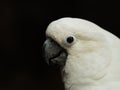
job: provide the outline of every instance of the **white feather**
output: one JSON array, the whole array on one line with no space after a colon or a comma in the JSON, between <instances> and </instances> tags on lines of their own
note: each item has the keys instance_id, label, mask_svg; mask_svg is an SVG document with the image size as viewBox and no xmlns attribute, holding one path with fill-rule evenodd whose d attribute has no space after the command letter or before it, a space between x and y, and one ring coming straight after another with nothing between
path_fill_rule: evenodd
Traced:
<instances>
[{"instance_id":1,"label":"white feather","mask_svg":"<svg viewBox=\"0 0 120 90\"><path fill-rule=\"evenodd\" d=\"M66 63L62 71L63 74L64 72L63 78L63 82L64 80L66 90L120 90L120 44L120 39L111 33L103 29L97 25L89 21L81 19L73 18L62 18L51 23L48 27L45 35L52 38L65 49L67 50L68 54L67 62ZM69 35L73 35L76 39L73 45L70 47L64 44L65 37Z\"/></svg>"}]
</instances>

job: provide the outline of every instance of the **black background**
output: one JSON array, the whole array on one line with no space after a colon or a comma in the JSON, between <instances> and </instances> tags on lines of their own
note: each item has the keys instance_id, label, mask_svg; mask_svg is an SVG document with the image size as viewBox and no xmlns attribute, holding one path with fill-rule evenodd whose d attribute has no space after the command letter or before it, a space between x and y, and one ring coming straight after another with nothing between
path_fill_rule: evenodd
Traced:
<instances>
[{"instance_id":1,"label":"black background","mask_svg":"<svg viewBox=\"0 0 120 90\"><path fill-rule=\"evenodd\" d=\"M53 70L45 63L43 58L42 57L42 45L45 39L45 31L49 23L54 20L64 17L74 17L86 19L91 21L97 24L107 30L120 37L119 32L119 22L120 18L119 13L119 2L115 2L114 0L108 0L110 1L104 0L105 1L99 0L58 0L54 1L50 0L38 0L40 1L34 0L29 1L15 0L17 1L9 0L2 0L4 1L0 1L0 90L64 90L64 87L61 78L59 70Z\"/></svg>"}]
</instances>

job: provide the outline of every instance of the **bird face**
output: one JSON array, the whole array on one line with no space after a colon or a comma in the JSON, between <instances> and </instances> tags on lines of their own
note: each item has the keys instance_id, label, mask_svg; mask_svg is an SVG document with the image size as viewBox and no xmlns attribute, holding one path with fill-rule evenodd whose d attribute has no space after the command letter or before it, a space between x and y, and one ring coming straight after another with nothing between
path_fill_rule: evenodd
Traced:
<instances>
[{"instance_id":1,"label":"bird face","mask_svg":"<svg viewBox=\"0 0 120 90\"><path fill-rule=\"evenodd\" d=\"M64 21L64 19L52 22L48 27L46 31L46 41L45 41L43 46L44 48L44 55L45 59L48 64L54 64L63 65L61 66L65 65L66 61L68 56L72 56L76 57L80 56L79 54L84 52L93 51L95 47L96 49L98 45L99 47L100 45L95 44L100 42L99 41L105 36L100 36L95 30L94 32L94 28L90 32L90 28L89 27L85 27L86 23L87 24L83 19L84 24L80 23L81 24L77 23L75 19L75 23L73 20L71 25L71 20L68 18L67 17Z\"/></svg>"},{"instance_id":2,"label":"bird face","mask_svg":"<svg viewBox=\"0 0 120 90\"><path fill-rule=\"evenodd\" d=\"M43 46L44 48L44 55L45 59L48 64L56 65L56 64L60 66L60 67L64 67L65 72L68 73L69 73L70 77L74 75L75 75L75 77L79 78L83 77L89 79L87 78L97 79L105 75L107 69L110 63L111 59L111 51L108 40L105 35L106 32L103 30L98 26L90 22L83 20L79 19L63 18L64 19L57 20L51 23L50 24L47 29L46 32L46 40ZM76 76L75 74L76 72Z\"/></svg>"}]
</instances>

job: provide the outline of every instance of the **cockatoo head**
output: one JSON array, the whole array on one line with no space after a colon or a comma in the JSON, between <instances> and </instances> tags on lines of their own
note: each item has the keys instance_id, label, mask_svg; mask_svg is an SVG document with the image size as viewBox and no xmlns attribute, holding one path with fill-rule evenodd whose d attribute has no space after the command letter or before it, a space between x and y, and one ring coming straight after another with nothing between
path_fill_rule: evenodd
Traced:
<instances>
[{"instance_id":1,"label":"cockatoo head","mask_svg":"<svg viewBox=\"0 0 120 90\"><path fill-rule=\"evenodd\" d=\"M89 83L93 82L102 78L106 75L108 69L111 62L112 56L109 39L112 37L109 38L109 32L106 31L101 28L95 24L86 20L74 18L62 18L52 22L48 27L46 31L46 40L44 44L45 58L47 63L51 64L57 64L61 66L62 68L63 79L68 85L69 87L69 83L73 84L74 83L80 83L84 84L85 83Z\"/></svg>"}]
</instances>

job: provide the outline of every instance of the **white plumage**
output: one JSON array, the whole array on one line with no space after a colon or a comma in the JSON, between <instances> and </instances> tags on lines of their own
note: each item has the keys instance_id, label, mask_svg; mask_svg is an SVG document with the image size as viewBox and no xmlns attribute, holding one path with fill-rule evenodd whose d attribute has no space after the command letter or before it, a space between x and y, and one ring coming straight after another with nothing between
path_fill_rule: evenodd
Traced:
<instances>
[{"instance_id":1,"label":"white plumage","mask_svg":"<svg viewBox=\"0 0 120 90\"><path fill-rule=\"evenodd\" d=\"M52 22L48 27L46 31L46 35L47 37L52 39L64 49L66 50L68 55L67 56L65 64L63 68L62 69L63 82L65 83L65 89L68 90L120 90L120 39L111 33L107 31L95 24L89 21L81 19L75 18L62 18ZM73 37L74 41L72 43L68 43L66 40L67 36L68 38L69 36Z\"/></svg>"}]
</instances>

